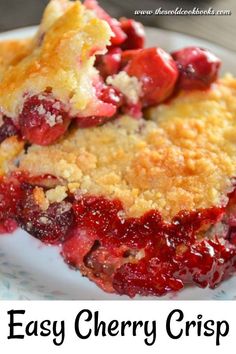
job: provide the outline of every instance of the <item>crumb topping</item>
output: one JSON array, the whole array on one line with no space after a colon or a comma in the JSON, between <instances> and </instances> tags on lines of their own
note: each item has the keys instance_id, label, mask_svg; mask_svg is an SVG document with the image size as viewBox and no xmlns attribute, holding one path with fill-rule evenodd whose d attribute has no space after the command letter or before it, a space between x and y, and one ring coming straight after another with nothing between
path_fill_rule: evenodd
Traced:
<instances>
[{"instance_id":1,"label":"crumb topping","mask_svg":"<svg viewBox=\"0 0 236 354\"><path fill-rule=\"evenodd\" d=\"M39 187L36 186L33 191L33 194L34 200L39 207L43 210L47 210L49 206L49 202L45 195L43 188Z\"/></svg>"},{"instance_id":2,"label":"crumb topping","mask_svg":"<svg viewBox=\"0 0 236 354\"><path fill-rule=\"evenodd\" d=\"M134 104L138 103L138 101L141 95L141 84L136 77L132 77L128 75L125 71L122 71L117 74L118 75L110 76L107 79L107 83L115 87L116 88L127 97L130 103Z\"/></svg>"},{"instance_id":3,"label":"crumb topping","mask_svg":"<svg viewBox=\"0 0 236 354\"><path fill-rule=\"evenodd\" d=\"M22 152L24 147L24 143L17 138L15 135L4 140L0 145L0 175L6 174L7 173L14 169L14 162L18 155Z\"/></svg>"},{"instance_id":4,"label":"crumb topping","mask_svg":"<svg viewBox=\"0 0 236 354\"><path fill-rule=\"evenodd\" d=\"M46 120L47 124L51 127L56 126L54 125L59 124L63 123L63 120L61 115L51 114L51 112L47 112L45 115Z\"/></svg>"},{"instance_id":5,"label":"crumb topping","mask_svg":"<svg viewBox=\"0 0 236 354\"><path fill-rule=\"evenodd\" d=\"M21 60L29 54L32 48L32 40L30 39L23 39L19 40L9 40L1 41L0 44L0 80L1 80L5 72L9 67L9 66L13 66L20 62Z\"/></svg>"},{"instance_id":6,"label":"crumb topping","mask_svg":"<svg viewBox=\"0 0 236 354\"><path fill-rule=\"evenodd\" d=\"M182 209L191 210L223 205L227 202L227 193L231 190L233 179L236 175L236 80L228 77L207 91L185 92L168 104L159 106L150 111L150 121L138 120L125 116L113 122L100 127L89 129L72 131L59 143L46 147L32 146L21 160L20 169L29 171L34 175L41 175L48 173L63 178L68 189L79 196L85 194L105 196L111 198L119 198L124 205L126 216L139 216L151 209L158 209L167 221Z\"/></svg>"},{"instance_id":7,"label":"crumb topping","mask_svg":"<svg viewBox=\"0 0 236 354\"><path fill-rule=\"evenodd\" d=\"M63 186L57 186L56 188L48 190L46 193L46 196L49 202L52 203L56 202L59 203L64 200L67 196L67 188Z\"/></svg>"}]
</instances>

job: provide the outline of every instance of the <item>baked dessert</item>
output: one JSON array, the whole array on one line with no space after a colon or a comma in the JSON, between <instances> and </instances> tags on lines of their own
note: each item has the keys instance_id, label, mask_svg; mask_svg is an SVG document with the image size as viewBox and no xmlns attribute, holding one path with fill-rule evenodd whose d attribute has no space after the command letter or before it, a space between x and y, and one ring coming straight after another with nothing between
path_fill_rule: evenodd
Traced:
<instances>
[{"instance_id":1,"label":"baked dessert","mask_svg":"<svg viewBox=\"0 0 236 354\"><path fill-rule=\"evenodd\" d=\"M3 164L0 188L0 213L1 231L10 232L19 226L46 244L61 246L61 254L69 266L80 271L104 290L130 296L141 295L162 295L170 291L178 291L188 284L214 287L236 271L235 205L236 145L234 137L236 132L236 81L230 74L218 80L220 60L206 50L194 47L185 48L170 55L160 48L144 48L143 26L129 19L114 20L92 0L86 0L83 6L77 2L59 1L54 0L50 3L36 37L32 39L30 53L17 63L12 62L0 82L0 89L5 88L0 103L4 123L0 129L1 142L0 153L8 143L9 156L3 154ZM65 21L70 28L63 35L70 42L71 17L78 11L82 11L82 22L90 19L108 35L103 43L103 49L93 53L93 60L87 55L84 65L89 65L89 70L83 73L90 80L90 69L102 85L120 99L112 116L91 116L84 114L94 107L94 96L87 92L89 101L87 108L77 111L61 134L52 139L52 130L48 130L50 139L44 141L45 130L34 130L33 137L40 135L39 143L25 134L20 121L24 116L26 129L52 104L64 123L64 117L61 113L63 98L58 81L53 79L50 90L38 90L25 99L22 89L22 81L15 80L11 97L22 97L13 104L6 100L8 87L3 84L8 77L14 77L21 66L23 74L29 65L35 65L45 43L46 49L51 48L55 34ZM70 110L80 102L76 91L70 102ZM66 56L65 64L70 71L72 61ZM76 43L73 54L80 53L80 43ZM23 108L18 106L23 96ZM20 120L12 113L18 111ZM76 90L81 91L83 86L78 85ZM69 46L65 38L65 46L67 51ZM63 63L58 62L58 71ZM37 107L40 99L40 113ZM58 11L51 10L55 5Z\"/></svg>"},{"instance_id":2,"label":"baked dessert","mask_svg":"<svg viewBox=\"0 0 236 354\"><path fill-rule=\"evenodd\" d=\"M9 68L9 66L14 65L15 65L26 56L28 55L31 49L32 44L32 40L30 39L24 39L20 40L7 40L0 42L0 80L4 74L5 70Z\"/></svg>"}]
</instances>

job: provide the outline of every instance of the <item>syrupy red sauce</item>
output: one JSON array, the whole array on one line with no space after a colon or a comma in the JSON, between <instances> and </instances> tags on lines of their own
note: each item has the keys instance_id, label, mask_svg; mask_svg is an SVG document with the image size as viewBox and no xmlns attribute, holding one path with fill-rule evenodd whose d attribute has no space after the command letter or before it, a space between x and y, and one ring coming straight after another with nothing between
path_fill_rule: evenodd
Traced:
<instances>
[{"instance_id":1,"label":"syrupy red sauce","mask_svg":"<svg viewBox=\"0 0 236 354\"><path fill-rule=\"evenodd\" d=\"M124 210L119 200L109 200L103 197L87 196L76 198L70 195L63 203L54 203L45 211L41 210L34 200L33 191L35 185L46 185L45 190L55 183L55 179L51 176L38 177L33 179L23 174L16 174L7 179L3 178L0 184L0 219L2 232L11 232L17 224L44 243L51 244L61 244L63 258L72 267L78 269L106 291L133 296L137 294L146 295L161 295L171 291L180 290L186 284L197 284L202 287L209 286L213 288L236 270L236 246L229 229L228 233L218 235L213 233L210 238L204 237L205 231L220 221L227 223L226 212L227 208L212 208L190 212L184 211L180 213L169 222L164 221L158 211L152 210L138 218L124 218ZM234 228L232 215L227 218Z\"/></svg>"}]
</instances>

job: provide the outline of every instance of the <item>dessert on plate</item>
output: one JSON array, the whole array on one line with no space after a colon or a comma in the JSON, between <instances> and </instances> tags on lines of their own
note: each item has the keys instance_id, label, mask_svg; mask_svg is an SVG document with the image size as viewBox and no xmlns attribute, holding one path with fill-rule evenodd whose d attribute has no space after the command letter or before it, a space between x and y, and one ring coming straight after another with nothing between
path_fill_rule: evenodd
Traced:
<instances>
[{"instance_id":1,"label":"dessert on plate","mask_svg":"<svg viewBox=\"0 0 236 354\"><path fill-rule=\"evenodd\" d=\"M220 60L206 49L191 46L169 54L159 47L145 48L145 36L143 26L132 19L113 19L93 0L86 0L83 5L78 1L52 0L47 8L35 37L24 41L13 41L0 44L0 107L2 123L0 127L0 159L1 163L0 204L1 232L12 232L19 226L44 243L60 247L62 256L71 269L77 269L104 290L133 297L138 294L159 296L171 291L177 291L189 284L213 288L236 271L236 226L235 219L236 197L235 186L236 164L236 81L230 74L219 79Z\"/></svg>"}]
</instances>

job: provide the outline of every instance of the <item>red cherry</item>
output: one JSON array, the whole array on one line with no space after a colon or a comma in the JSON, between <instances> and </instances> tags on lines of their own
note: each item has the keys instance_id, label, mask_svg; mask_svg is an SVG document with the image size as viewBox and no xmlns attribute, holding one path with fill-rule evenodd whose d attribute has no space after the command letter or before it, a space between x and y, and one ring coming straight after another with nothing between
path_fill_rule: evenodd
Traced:
<instances>
[{"instance_id":1,"label":"red cherry","mask_svg":"<svg viewBox=\"0 0 236 354\"><path fill-rule=\"evenodd\" d=\"M172 93L174 89L178 76L178 72L177 67L174 61L170 55L160 48L147 48L139 51L131 60L127 66L126 71L130 76L134 76L138 78L142 85L142 95L141 99L144 107L160 103L169 97Z\"/></svg>"},{"instance_id":2,"label":"red cherry","mask_svg":"<svg viewBox=\"0 0 236 354\"><path fill-rule=\"evenodd\" d=\"M36 203L33 196L33 187L27 183L23 183L20 188L25 191L23 197L18 204L18 209L16 214L16 218L19 226L28 232L33 236L43 242L49 244L57 244L63 241L67 238L69 230L72 226L74 217L70 202L65 201L58 203L53 203L49 205L48 209L42 210Z\"/></svg>"},{"instance_id":3,"label":"red cherry","mask_svg":"<svg viewBox=\"0 0 236 354\"><path fill-rule=\"evenodd\" d=\"M188 47L172 53L172 56L176 62L180 72L179 78L178 85L180 89L188 90L201 89L206 89L217 79L219 70L221 65L221 61L213 54L207 50L197 47Z\"/></svg>"},{"instance_id":4,"label":"red cherry","mask_svg":"<svg viewBox=\"0 0 236 354\"><path fill-rule=\"evenodd\" d=\"M42 145L48 145L54 142L65 133L68 127L71 120L68 114L60 101L56 100L49 95L44 94L42 95L29 97L24 104L23 109L19 117L19 123L20 127L23 137L31 143Z\"/></svg>"},{"instance_id":5,"label":"red cherry","mask_svg":"<svg viewBox=\"0 0 236 354\"><path fill-rule=\"evenodd\" d=\"M111 29L114 35L111 39L111 41L112 45L117 46L124 42L126 38L126 35L121 28L121 24L114 18L113 18L104 10L99 6L96 0L85 0L84 5L87 8L94 11L99 18L106 21L110 26Z\"/></svg>"},{"instance_id":6,"label":"red cherry","mask_svg":"<svg viewBox=\"0 0 236 354\"><path fill-rule=\"evenodd\" d=\"M106 116L104 110L104 115L85 117L77 117L76 120L78 127L83 128L87 128L101 125L109 121L114 116L115 116L117 110L121 105L123 101L123 95L117 90L114 87L105 85L106 84L102 84L98 86L97 87L97 95L99 99L102 103L100 105L105 107L110 106L108 107L113 107L113 115L111 116Z\"/></svg>"},{"instance_id":7,"label":"red cherry","mask_svg":"<svg viewBox=\"0 0 236 354\"><path fill-rule=\"evenodd\" d=\"M145 34L143 25L141 23L131 19L129 19L124 18L120 20L121 26L121 28L127 36L127 39L122 43L121 48L124 50L136 49L140 49L144 48L145 40Z\"/></svg>"},{"instance_id":8,"label":"red cherry","mask_svg":"<svg viewBox=\"0 0 236 354\"><path fill-rule=\"evenodd\" d=\"M140 49L134 49L130 50L126 50L122 52L121 59L121 67L124 68L129 62L130 61L140 52Z\"/></svg>"},{"instance_id":9,"label":"red cherry","mask_svg":"<svg viewBox=\"0 0 236 354\"><path fill-rule=\"evenodd\" d=\"M117 108L121 106L123 98L123 96L118 90L111 86L108 86L104 85L104 86L99 93L99 99L106 103L112 104L113 105L117 107Z\"/></svg>"},{"instance_id":10,"label":"red cherry","mask_svg":"<svg viewBox=\"0 0 236 354\"><path fill-rule=\"evenodd\" d=\"M108 52L104 55L97 56L96 65L95 64L96 67L99 71L101 76L105 79L109 76L112 75L117 74L120 69L121 65L121 56L122 50L118 47L111 47Z\"/></svg>"}]
</instances>

